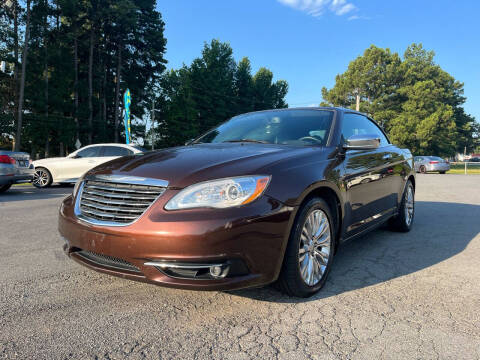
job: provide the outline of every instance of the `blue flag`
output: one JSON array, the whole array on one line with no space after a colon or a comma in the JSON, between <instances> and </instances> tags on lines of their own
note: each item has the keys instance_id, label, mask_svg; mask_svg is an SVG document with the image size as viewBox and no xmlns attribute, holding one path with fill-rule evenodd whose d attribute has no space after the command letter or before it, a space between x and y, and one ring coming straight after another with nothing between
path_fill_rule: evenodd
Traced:
<instances>
[{"instance_id":1,"label":"blue flag","mask_svg":"<svg viewBox=\"0 0 480 360\"><path fill-rule=\"evenodd\" d=\"M125 108L124 115L124 120L126 139L126 144L129 144L131 141L130 117L130 113L131 97L130 91L127 87L127 89L124 94L124 110Z\"/></svg>"}]
</instances>

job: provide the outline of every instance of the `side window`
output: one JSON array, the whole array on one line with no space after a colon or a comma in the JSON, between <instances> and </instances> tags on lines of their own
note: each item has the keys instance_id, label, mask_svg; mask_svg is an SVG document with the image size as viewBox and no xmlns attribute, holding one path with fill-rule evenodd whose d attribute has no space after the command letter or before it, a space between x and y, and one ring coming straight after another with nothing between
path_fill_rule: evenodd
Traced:
<instances>
[{"instance_id":1,"label":"side window","mask_svg":"<svg viewBox=\"0 0 480 360\"><path fill-rule=\"evenodd\" d=\"M104 149L103 155L104 157L108 157L125 156L133 154L133 151L130 150L124 147L114 146L105 146Z\"/></svg>"},{"instance_id":2,"label":"side window","mask_svg":"<svg viewBox=\"0 0 480 360\"><path fill-rule=\"evenodd\" d=\"M342 137L344 141L353 135L372 134L377 135L380 139L380 146L385 146L390 144L388 140L379 127L373 122L365 116L353 113L345 113L343 117L342 128Z\"/></svg>"},{"instance_id":3,"label":"side window","mask_svg":"<svg viewBox=\"0 0 480 360\"><path fill-rule=\"evenodd\" d=\"M99 156L100 148L99 146L93 146L95 147L90 147L82 150L80 151L76 154L77 156L82 158L95 157Z\"/></svg>"}]
</instances>

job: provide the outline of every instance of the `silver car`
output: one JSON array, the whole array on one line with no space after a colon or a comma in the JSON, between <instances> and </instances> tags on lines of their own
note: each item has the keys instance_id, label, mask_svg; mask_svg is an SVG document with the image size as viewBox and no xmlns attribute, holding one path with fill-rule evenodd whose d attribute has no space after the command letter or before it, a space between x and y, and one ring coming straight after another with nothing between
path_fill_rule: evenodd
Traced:
<instances>
[{"instance_id":1,"label":"silver car","mask_svg":"<svg viewBox=\"0 0 480 360\"><path fill-rule=\"evenodd\" d=\"M439 157L433 156L415 156L414 159L416 172L424 173L431 172L438 172L441 174L445 174L446 171L450 170L450 166L449 162Z\"/></svg>"},{"instance_id":2,"label":"silver car","mask_svg":"<svg viewBox=\"0 0 480 360\"><path fill-rule=\"evenodd\" d=\"M35 171L33 164L28 153L7 151L5 150L0 150L0 193L7 191L13 184L23 182L31 182Z\"/></svg>"}]
</instances>

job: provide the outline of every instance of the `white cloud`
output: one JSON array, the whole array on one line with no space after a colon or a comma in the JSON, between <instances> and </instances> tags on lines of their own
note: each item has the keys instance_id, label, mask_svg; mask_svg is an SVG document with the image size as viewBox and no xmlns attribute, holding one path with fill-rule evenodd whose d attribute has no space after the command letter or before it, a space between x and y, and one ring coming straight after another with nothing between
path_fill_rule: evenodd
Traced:
<instances>
[{"instance_id":1,"label":"white cloud","mask_svg":"<svg viewBox=\"0 0 480 360\"><path fill-rule=\"evenodd\" d=\"M357 20L371 20L371 18L366 16L353 15L347 18L348 21Z\"/></svg>"},{"instance_id":2,"label":"white cloud","mask_svg":"<svg viewBox=\"0 0 480 360\"><path fill-rule=\"evenodd\" d=\"M345 0L333 0L330 6L331 11L332 11L337 15L341 16L346 14L356 9L355 5L351 3L349 3Z\"/></svg>"},{"instance_id":3,"label":"white cloud","mask_svg":"<svg viewBox=\"0 0 480 360\"><path fill-rule=\"evenodd\" d=\"M339 16L341 16L351 12L358 9L355 5L345 0L276 0L285 5L301 11L305 12L310 15L316 17L323 15L326 11L330 11Z\"/></svg>"}]
</instances>

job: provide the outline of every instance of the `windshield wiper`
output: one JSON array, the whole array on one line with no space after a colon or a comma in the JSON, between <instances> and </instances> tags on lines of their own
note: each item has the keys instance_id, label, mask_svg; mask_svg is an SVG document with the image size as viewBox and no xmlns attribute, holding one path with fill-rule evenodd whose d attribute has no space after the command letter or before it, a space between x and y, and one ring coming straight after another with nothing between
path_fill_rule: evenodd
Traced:
<instances>
[{"instance_id":1,"label":"windshield wiper","mask_svg":"<svg viewBox=\"0 0 480 360\"><path fill-rule=\"evenodd\" d=\"M231 140L223 141L224 143L228 143L245 142L257 143L268 144L268 142L259 140L249 139L239 139L237 140Z\"/></svg>"}]
</instances>

